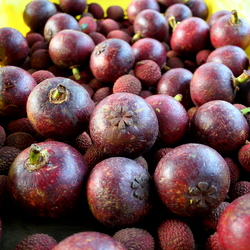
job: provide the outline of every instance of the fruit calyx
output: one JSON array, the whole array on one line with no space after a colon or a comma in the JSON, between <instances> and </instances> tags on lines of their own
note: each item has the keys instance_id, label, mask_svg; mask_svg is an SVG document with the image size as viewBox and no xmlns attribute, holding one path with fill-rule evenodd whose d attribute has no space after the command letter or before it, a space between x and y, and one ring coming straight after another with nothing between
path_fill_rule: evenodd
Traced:
<instances>
[{"instance_id":1,"label":"fruit calyx","mask_svg":"<svg viewBox=\"0 0 250 250\"><path fill-rule=\"evenodd\" d=\"M235 89L236 92L239 88L238 86L243 83L249 80L250 78L250 70L244 70L242 74L241 75L237 77L233 77L233 86Z\"/></svg>"},{"instance_id":2,"label":"fruit calyx","mask_svg":"<svg viewBox=\"0 0 250 250\"><path fill-rule=\"evenodd\" d=\"M241 25L241 21L238 17L238 15L237 10L232 10L231 12L232 16L229 20L230 25L234 26L238 26Z\"/></svg>"},{"instance_id":3,"label":"fruit calyx","mask_svg":"<svg viewBox=\"0 0 250 250\"><path fill-rule=\"evenodd\" d=\"M149 175L145 174L141 174L140 176L135 177L131 184L131 188L134 189L133 195L137 198L141 200L142 200L148 197L149 195L149 182L150 178Z\"/></svg>"},{"instance_id":4,"label":"fruit calyx","mask_svg":"<svg viewBox=\"0 0 250 250\"><path fill-rule=\"evenodd\" d=\"M195 205L199 207L206 207L207 204L211 204L217 198L214 196L217 192L217 188L213 185L209 185L209 183L202 181L201 181L194 187L189 187L188 193L191 195L190 202L191 205Z\"/></svg>"},{"instance_id":5,"label":"fruit calyx","mask_svg":"<svg viewBox=\"0 0 250 250\"><path fill-rule=\"evenodd\" d=\"M120 129L122 130L126 128L126 126L130 126L133 125L133 116L134 114L132 110L128 110L130 109L126 106L124 106L116 105L113 111L112 109L107 117L110 121L112 126L116 126Z\"/></svg>"},{"instance_id":6,"label":"fruit calyx","mask_svg":"<svg viewBox=\"0 0 250 250\"><path fill-rule=\"evenodd\" d=\"M107 46L107 44L106 43L102 43L98 45L97 45L95 53L95 55L99 55L103 52L104 52Z\"/></svg>"},{"instance_id":7,"label":"fruit calyx","mask_svg":"<svg viewBox=\"0 0 250 250\"><path fill-rule=\"evenodd\" d=\"M67 101L69 97L69 92L64 85L60 84L58 84L56 88L51 89L49 93L49 101L54 104L59 104L63 103Z\"/></svg>"},{"instance_id":8,"label":"fruit calyx","mask_svg":"<svg viewBox=\"0 0 250 250\"><path fill-rule=\"evenodd\" d=\"M176 22L176 18L174 16L170 16L168 19L168 22L170 26L172 29L172 31L174 31L176 27L177 27L180 22Z\"/></svg>"},{"instance_id":9,"label":"fruit calyx","mask_svg":"<svg viewBox=\"0 0 250 250\"><path fill-rule=\"evenodd\" d=\"M35 143L30 146L29 158L27 160L25 164L26 169L30 172L35 171L33 170L38 170L44 166L48 161L49 155L47 150L42 150L42 149L39 145Z\"/></svg>"}]
</instances>

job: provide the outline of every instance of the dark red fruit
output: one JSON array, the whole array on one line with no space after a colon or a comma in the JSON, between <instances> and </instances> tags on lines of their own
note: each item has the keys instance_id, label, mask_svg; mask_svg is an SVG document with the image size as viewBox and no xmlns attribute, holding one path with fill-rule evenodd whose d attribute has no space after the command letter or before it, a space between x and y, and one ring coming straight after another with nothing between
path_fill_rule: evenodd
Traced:
<instances>
[{"instance_id":1,"label":"dark red fruit","mask_svg":"<svg viewBox=\"0 0 250 250\"><path fill-rule=\"evenodd\" d=\"M181 3L184 4L185 2L185 0L157 0L157 2L164 6L166 8L172 5L177 3Z\"/></svg>"},{"instance_id":2,"label":"dark red fruit","mask_svg":"<svg viewBox=\"0 0 250 250\"><path fill-rule=\"evenodd\" d=\"M171 36L170 40L170 44L173 50L177 52L178 54L183 55L193 55L195 54L206 47L208 43L209 39L209 31L210 29L206 21L201 18L197 17L189 17L180 22L174 29Z\"/></svg>"},{"instance_id":3,"label":"dark red fruit","mask_svg":"<svg viewBox=\"0 0 250 250\"><path fill-rule=\"evenodd\" d=\"M243 195L250 193L250 181L239 181L235 183L230 186L230 189L228 194L230 199L232 200L230 201L232 201Z\"/></svg>"},{"instance_id":4,"label":"dark red fruit","mask_svg":"<svg viewBox=\"0 0 250 250\"><path fill-rule=\"evenodd\" d=\"M201 66L202 64L206 63L208 57L212 51L209 49L203 49L197 53L195 59L195 60L197 64L197 66Z\"/></svg>"},{"instance_id":5,"label":"dark red fruit","mask_svg":"<svg viewBox=\"0 0 250 250\"><path fill-rule=\"evenodd\" d=\"M187 223L179 219L165 219L160 225L157 230L157 242L160 249L191 249L189 250L195 249L195 244L194 237L193 233Z\"/></svg>"},{"instance_id":6,"label":"dark red fruit","mask_svg":"<svg viewBox=\"0 0 250 250\"><path fill-rule=\"evenodd\" d=\"M102 42L107 39L102 33L98 32L93 32L89 33L90 38L91 37L95 44L96 45Z\"/></svg>"},{"instance_id":7,"label":"dark red fruit","mask_svg":"<svg viewBox=\"0 0 250 250\"><path fill-rule=\"evenodd\" d=\"M171 69L164 73L159 80L156 86L156 90L157 94L165 94L169 95L173 97L177 95L177 94L181 94L182 98L181 102L186 109L187 109L191 106L192 102L190 95L190 82L193 76L193 73L186 69L182 68L174 68L176 69Z\"/></svg>"},{"instance_id":8,"label":"dark red fruit","mask_svg":"<svg viewBox=\"0 0 250 250\"><path fill-rule=\"evenodd\" d=\"M79 84L69 79L61 77L55 77L45 80L38 84L36 88L30 94L27 101L27 115L30 122L36 131L45 137L60 140L71 139L83 132L87 128L90 116L95 106L87 91Z\"/></svg>"},{"instance_id":9,"label":"dark red fruit","mask_svg":"<svg viewBox=\"0 0 250 250\"><path fill-rule=\"evenodd\" d=\"M240 164L237 160L237 159L227 156L228 157L224 157L225 162L226 161L230 171L231 185L238 181L240 178L242 170L242 168Z\"/></svg>"},{"instance_id":10,"label":"dark red fruit","mask_svg":"<svg viewBox=\"0 0 250 250\"><path fill-rule=\"evenodd\" d=\"M209 9L207 3L203 0L187 0L186 2L185 0L185 5L189 7L191 11L193 16L196 17L203 18L201 19L206 20L208 16L209 12Z\"/></svg>"},{"instance_id":11,"label":"dark red fruit","mask_svg":"<svg viewBox=\"0 0 250 250\"><path fill-rule=\"evenodd\" d=\"M174 16L177 23L189 17L193 16L193 15L189 7L182 3L177 3L168 7L164 13L164 15L167 21L170 18L168 17Z\"/></svg>"},{"instance_id":12,"label":"dark red fruit","mask_svg":"<svg viewBox=\"0 0 250 250\"><path fill-rule=\"evenodd\" d=\"M193 77L190 82L190 92L191 98L193 102L196 106L200 106L205 103L209 101L216 100L223 100L228 102L233 103L235 99L235 94L238 87L249 79L250 75L249 72L244 72L236 78L230 68L224 64L217 62L208 62L198 67L196 71L194 72Z\"/></svg>"},{"instance_id":13,"label":"dark red fruit","mask_svg":"<svg viewBox=\"0 0 250 250\"><path fill-rule=\"evenodd\" d=\"M5 28L0 28L0 66L8 66L6 65L20 66L24 63L28 56L29 52L29 47L28 43L26 39L22 34L21 32L13 28L7 27L3 27Z\"/></svg>"},{"instance_id":14,"label":"dark red fruit","mask_svg":"<svg viewBox=\"0 0 250 250\"><path fill-rule=\"evenodd\" d=\"M88 12L92 14L94 17L94 18L98 19L102 19L104 16L104 11L101 5L97 3L96 3L92 2L94 3L89 3L88 6Z\"/></svg>"},{"instance_id":15,"label":"dark red fruit","mask_svg":"<svg viewBox=\"0 0 250 250\"><path fill-rule=\"evenodd\" d=\"M137 157L151 148L154 144L158 135L158 122L157 117L153 109L144 99L137 95L129 93L116 93L108 96L98 103L91 116L89 125L90 135L94 143L102 149L103 151L111 156Z\"/></svg>"},{"instance_id":16,"label":"dark red fruit","mask_svg":"<svg viewBox=\"0 0 250 250\"><path fill-rule=\"evenodd\" d=\"M9 122L6 126L6 127L8 134L14 133L17 132L25 132L30 134L33 135L35 134L35 131L28 119L27 117L25 117L21 118L15 119Z\"/></svg>"},{"instance_id":17,"label":"dark red fruit","mask_svg":"<svg viewBox=\"0 0 250 250\"><path fill-rule=\"evenodd\" d=\"M111 236L107 234L99 232L91 231L84 231L86 232L82 232L76 233L67 237L58 243L53 249L54 250L76 249L99 249L120 250L127 250L127 249L123 244L116 240Z\"/></svg>"},{"instance_id":18,"label":"dark red fruit","mask_svg":"<svg viewBox=\"0 0 250 250\"><path fill-rule=\"evenodd\" d=\"M159 143L165 146L171 147L172 146L176 146L179 141L183 138L186 133L188 126L189 122L187 112L183 106L180 101L169 95L163 94L157 94L149 96L145 99L153 108L158 119L159 125L159 134L157 139Z\"/></svg>"},{"instance_id":19,"label":"dark red fruit","mask_svg":"<svg viewBox=\"0 0 250 250\"><path fill-rule=\"evenodd\" d=\"M134 31L135 35L133 37L133 41L137 41L138 39L148 37L153 38L161 42L166 39L169 33L169 27L168 22L164 16L158 11L150 9L147 9L140 11L136 16L133 23Z\"/></svg>"},{"instance_id":20,"label":"dark red fruit","mask_svg":"<svg viewBox=\"0 0 250 250\"><path fill-rule=\"evenodd\" d=\"M193 217L207 214L217 207L226 197L230 184L230 173L227 164L221 155L215 150L203 144L191 143L187 143L174 148L161 159L156 167L154 174L154 180L159 197L167 209L179 215L187 217Z\"/></svg>"},{"instance_id":21,"label":"dark red fruit","mask_svg":"<svg viewBox=\"0 0 250 250\"><path fill-rule=\"evenodd\" d=\"M35 51L31 54L30 61L31 68L38 70L45 70L50 67L53 63L49 54L49 50L47 49L39 49Z\"/></svg>"},{"instance_id":22,"label":"dark red fruit","mask_svg":"<svg viewBox=\"0 0 250 250\"><path fill-rule=\"evenodd\" d=\"M250 173L250 144L248 140L240 149L238 153L238 159L241 165L246 171Z\"/></svg>"},{"instance_id":23,"label":"dark red fruit","mask_svg":"<svg viewBox=\"0 0 250 250\"><path fill-rule=\"evenodd\" d=\"M118 231L117 230L113 236L114 238L123 244L129 249L141 249L154 250L155 248L155 241L152 235L147 231L141 228L137 228L134 227L130 228L123 228Z\"/></svg>"},{"instance_id":24,"label":"dark red fruit","mask_svg":"<svg viewBox=\"0 0 250 250\"><path fill-rule=\"evenodd\" d=\"M152 9L158 11L160 11L160 8L158 2L154 0L132 0L134 1L130 1L126 10L127 12L128 20L132 23L133 23L135 18L138 13L145 9Z\"/></svg>"},{"instance_id":25,"label":"dark red fruit","mask_svg":"<svg viewBox=\"0 0 250 250\"><path fill-rule=\"evenodd\" d=\"M232 104L228 102L221 100L215 100L206 103L199 107L195 113L191 121L191 131L194 138L196 142L202 143L207 145L222 153L231 152L238 149L244 145L248 137L249 133L249 127L247 121L242 113Z\"/></svg>"},{"instance_id":26,"label":"dark red fruit","mask_svg":"<svg viewBox=\"0 0 250 250\"><path fill-rule=\"evenodd\" d=\"M0 148L4 146L6 139L6 135L7 137L6 132L4 127L0 125Z\"/></svg>"},{"instance_id":27,"label":"dark red fruit","mask_svg":"<svg viewBox=\"0 0 250 250\"><path fill-rule=\"evenodd\" d=\"M42 30L46 22L52 15L56 14L57 10L55 4L47 0L33 0L28 3L25 7L24 11L23 12L23 19L26 24L31 30L39 32Z\"/></svg>"},{"instance_id":28,"label":"dark red fruit","mask_svg":"<svg viewBox=\"0 0 250 250\"><path fill-rule=\"evenodd\" d=\"M96 46L91 54L90 61L90 68L94 77L103 82L109 82L114 83L117 78L129 72L132 68L134 64L135 58L131 46L125 41L120 39L112 38L113 39L108 39L100 43Z\"/></svg>"},{"instance_id":29,"label":"dark red fruit","mask_svg":"<svg viewBox=\"0 0 250 250\"><path fill-rule=\"evenodd\" d=\"M112 88L108 86L104 86L106 87L101 87L100 89L96 90L94 94L93 95L92 99L96 105L98 103L106 97L107 97L112 94Z\"/></svg>"},{"instance_id":30,"label":"dark red fruit","mask_svg":"<svg viewBox=\"0 0 250 250\"><path fill-rule=\"evenodd\" d=\"M211 14L207 21L210 27L221 17L225 15L231 15L231 12L228 10L219 10Z\"/></svg>"},{"instance_id":31,"label":"dark red fruit","mask_svg":"<svg viewBox=\"0 0 250 250\"><path fill-rule=\"evenodd\" d=\"M25 70L19 67L15 66L5 66L0 68L0 100L1 98L0 114L2 117L17 118L26 116L26 107L27 99L32 90L37 86L35 79Z\"/></svg>"},{"instance_id":32,"label":"dark red fruit","mask_svg":"<svg viewBox=\"0 0 250 250\"><path fill-rule=\"evenodd\" d=\"M66 29L58 32L51 40L49 44L49 54L51 58L55 65L61 68L65 68L72 69L77 81L80 77L78 71L74 72L74 70L84 65L88 61L92 51L94 50L95 45L92 39L86 34L80 31L68 29Z\"/></svg>"},{"instance_id":33,"label":"dark red fruit","mask_svg":"<svg viewBox=\"0 0 250 250\"><path fill-rule=\"evenodd\" d=\"M149 59L154 61L158 64L161 69L162 67L166 61L167 57L166 56L166 50L162 43L155 39L151 38L142 38L132 44L132 47L133 53L135 57L135 63L142 60Z\"/></svg>"},{"instance_id":34,"label":"dark red fruit","mask_svg":"<svg viewBox=\"0 0 250 250\"><path fill-rule=\"evenodd\" d=\"M232 10L230 15L225 15L221 17L211 26L210 33L210 40L212 45L216 48L221 47L227 45L235 45L243 49L244 51L250 44L250 24L247 20L243 18L238 16L237 10Z\"/></svg>"},{"instance_id":35,"label":"dark red fruit","mask_svg":"<svg viewBox=\"0 0 250 250\"><path fill-rule=\"evenodd\" d=\"M102 20L98 29L104 36L107 36L109 32L113 31L114 30L119 30L120 28L120 27L117 21L114 20L110 18L105 18L107 19Z\"/></svg>"},{"instance_id":36,"label":"dark red fruit","mask_svg":"<svg viewBox=\"0 0 250 250\"><path fill-rule=\"evenodd\" d=\"M37 83L38 84L43 81L47 79L55 77L55 75L51 72L47 70L39 70L37 71L33 73L32 72L32 77L34 78Z\"/></svg>"},{"instance_id":37,"label":"dark red fruit","mask_svg":"<svg viewBox=\"0 0 250 250\"><path fill-rule=\"evenodd\" d=\"M27 33L25 37L27 41L30 48L32 47L32 45L38 41L44 41L44 39L43 35L37 32L29 32L31 33Z\"/></svg>"},{"instance_id":38,"label":"dark red fruit","mask_svg":"<svg viewBox=\"0 0 250 250\"><path fill-rule=\"evenodd\" d=\"M11 195L15 203L26 211L29 215L48 218L59 218L71 212L74 208L80 196L88 171L88 167L81 154L74 148L68 144L56 141L47 141L36 144L33 144L28 148L22 151L15 159L10 168L8 175L8 186Z\"/></svg>"},{"instance_id":39,"label":"dark red fruit","mask_svg":"<svg viewBox=\"0 0 250 250\"><path fill-rule=\"evenodd\" d=\"M123 30L112 30L114 31L110 31L107 36L107 39L112 38L116 38L121 39L125 41L130 44L131 44L132 38L130 35Z\"/></svg>"},{"instance_id":40,"label":"dark red fruit","mask_svg":"<svg viewBox=\"0 0 250 250\"><path fill-rule=\"evenodd\" d=\"M124 18L124 11L122 7L118 5L112 5L108 7L106 11L107 17L119 22L120 20L121 22Z\"/></svg>"},{"instance_id":41,"label":"dark red fruit","mask_svg":"<svg viewBox=\"0 0 250 250\"><path fill-rule=\"evenodd\" d=\"M57 13L49 18L45 24L43 31L43 33L45 41L49 43L53 36L59 32L60 31L66 29L80 30L80 27L78 22L74 17L69 14L65 13Z\"/></svg>"},{"instance_id":42,"label":"dark red fruit","mask_svg":"<svg viewBox=\"0 0 250 250\"><path fill-rule=\"evenodd\" d=\"M217 230L218 236L218 240L219 244L222 249L249 249L250 240L249 236L250 226L249 219L250 221L250 194L245 194L230 203L222 213L218 222Z\"/></svg>"},{"instance_id":43,"label":"dark red fruit","mask_svg":"<svg viewBox=\"0 0 250 250\"><path fill-rule=\"evenodd\" d=\"M248 69L249 63L248 55L246 53L243 49L237 46L233 45L226 45L221 47L220 47L211 52L207 58L207 62L217 62L222 63L231 69L232 72L234 76L239 76L243 71Z\"/></svg>"},{"instance_id":44,"label":"dark red fruit","mask_svg":"<svg viewBox=\"0 0 250 250\"><path fill-rule=\"evenodd\" d=\"M85 10L87 7L87 1L85 0L59 0L59 5L62 10L68 14L69 14L73 16L81 15Z\"/></svg>"},{"instance_id":45,"label":"dark red fruit","mask_svg":"<svg viewBox=\"0 0 250 250\"><path fill-rule=\"evenodd\" d=\"M147 170L138 163L128 158L122 157L111 157L100 162L92 169L88 178L86 189L87 191L87 200L91 211L93 215L98 221L106 226L120 228L130 226L142 220L149 212L152 206L152 193L151 178Z\"/></svg>"},{"instance_id":46,"label":"dark red fruit","mask_svg":"<svg viewBox=\"0 0 250 250\"><path fill-rule=\"evenodd\" d=\"M41 249L41 248L45 250L52 250L54 246L58 245L57 244L57 241L51 236L47 234L40 233L37 233L29 235L23 239L15 246L15 250L35 249Z\"/></svg>"},{"instance_id":47,"label":"dark red fruit","mask_svg":"<svg viewBox=\"0 0 250 250\"><path fill-rule=\"evenodd\" d=\"M97 23L95 19L93 17L89 16L84 16L79 19L78 23L80 27L81 31L87 34L91 33L92 32L96 32L97 30Z\"/></svg>"},{"instance_id":48,"label":"dark red fruit","mask_svg":"<svg viewBox=\"0 0 250 250\"><path fill-rule=\"evenodd\" d=\"M218 242L218 233L215 231L213 234L209 235L207 239L205 241L205 250L219 250L221 249Z\"/></svg>"}]
</instances>

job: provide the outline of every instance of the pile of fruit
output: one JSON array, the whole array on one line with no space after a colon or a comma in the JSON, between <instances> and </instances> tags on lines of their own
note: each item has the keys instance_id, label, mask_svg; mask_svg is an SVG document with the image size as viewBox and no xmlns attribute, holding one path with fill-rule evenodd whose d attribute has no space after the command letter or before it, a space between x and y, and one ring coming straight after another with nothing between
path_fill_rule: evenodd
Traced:
<instances>
[{"instance_id":1,"label":"pile of fruit","mask_svg":"<svg viewBox=\"0 0 250 250\"><path fill-rule=\"evenodd\" d=\"M34 220L61 221L73 215L77 218L80 213L82 220L90 220L96 227L86 231L82 229L65 237L61 237L40 232L33 233L16 243L16 249L202 249L249 249L250 211L250 61L246 50L250 45L250 23L239 15L238 10L219 10L208 17L208 8L204 0L132 0L125 10L117 5L112 5L105 10L97 3L88 4L86 0L60 0L58 4L45 0L33 0L23 10L23 18L30 30L25 36L16 29L8 27L0 28L0 209L1 235L4 240L5 222L17 211Z\"/></svg>"}]
</instances>

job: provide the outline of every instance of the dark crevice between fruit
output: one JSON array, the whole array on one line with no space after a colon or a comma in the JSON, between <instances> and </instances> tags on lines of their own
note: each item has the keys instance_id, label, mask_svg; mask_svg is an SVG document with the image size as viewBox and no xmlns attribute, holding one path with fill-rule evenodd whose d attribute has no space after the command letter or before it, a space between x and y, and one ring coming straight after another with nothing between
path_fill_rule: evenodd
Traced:
<instances>
[{"instance_id":1,"label":"dark crevice between fruit","mask_svg":"<svg viewBox=\"0 0 250 250\"><path fill-rule=\"evenodd\" d=\"M30 147L29 157L27 161L26 162L25 166L28 171L31 172L35 170L39 170L41 168L48 162L49 155L47 151L48 150L42 150L42 148L37 144L32 144Z\"/></svg>"}]
</instances>

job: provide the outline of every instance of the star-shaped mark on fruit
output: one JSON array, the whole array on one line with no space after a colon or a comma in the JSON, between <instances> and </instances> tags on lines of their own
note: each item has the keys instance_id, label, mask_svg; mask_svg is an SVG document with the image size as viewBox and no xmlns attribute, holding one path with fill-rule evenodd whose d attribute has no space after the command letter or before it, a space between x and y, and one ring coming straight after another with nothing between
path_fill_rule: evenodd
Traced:
<instances>
[{"instance_id":1,"label":"star-shaped mark on fruit","mask_svg":"<svg viewBox=\"0 0 250 250\"><path fill-rule=\"evenodd\" d=\"M149 175L143 174L141 176L135 177L131 184L132 189L134 189L133 195L141 200L148 197L149 195L149 182L150 178Z\"/></svg>"}]
</instances>

